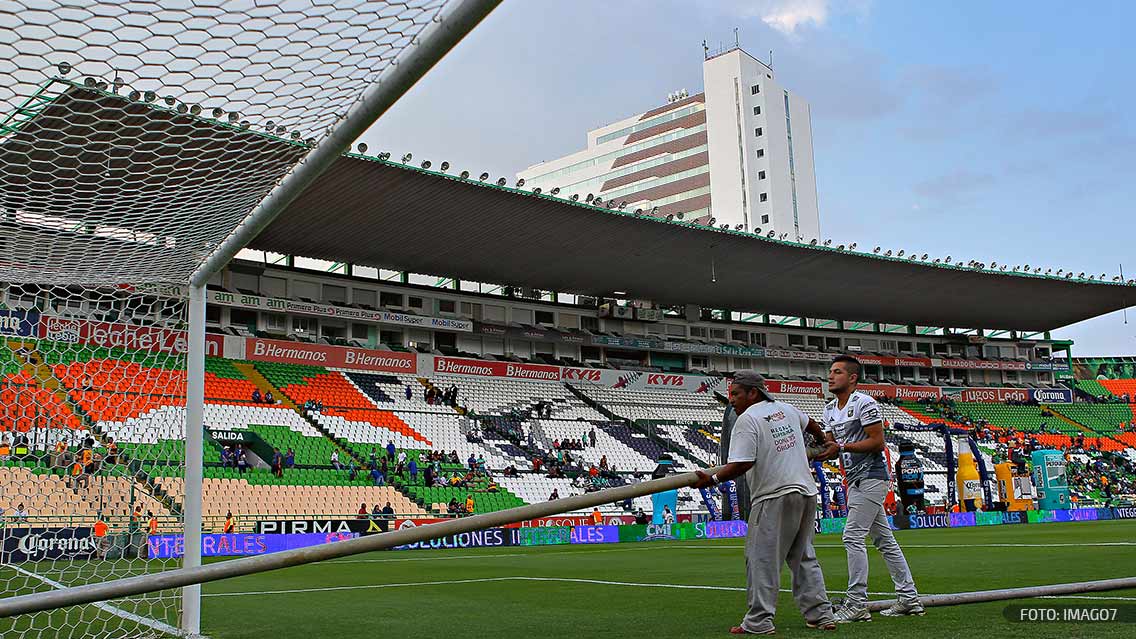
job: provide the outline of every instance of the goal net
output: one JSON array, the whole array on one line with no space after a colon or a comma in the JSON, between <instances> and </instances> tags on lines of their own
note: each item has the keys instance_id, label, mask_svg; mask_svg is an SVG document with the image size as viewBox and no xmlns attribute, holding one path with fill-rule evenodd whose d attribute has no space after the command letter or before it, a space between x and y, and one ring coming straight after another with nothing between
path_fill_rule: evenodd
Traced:
<instances>
[{"instance_id":1,"label":"goal net","mask_svg":"<svg viewBox=\"0 0 1136 639\"><path fill-rule=\"evenodd\" d=\"M0 590L10 597L167 569L181 561L147 556L148 533L180 533L184 526L188 300L185 285L199 268L271 193L335 131L369 88L381 82L445 9L446 0L368 1L296 0L262 3L238 0L79 2L15 0L0 13L0 503ZM0 620L3 637L131 637L176 634L182 625L181 593L170 591ZM205 374L210 393L226 393L224 363Z\"/></svg>"}]
</instances>

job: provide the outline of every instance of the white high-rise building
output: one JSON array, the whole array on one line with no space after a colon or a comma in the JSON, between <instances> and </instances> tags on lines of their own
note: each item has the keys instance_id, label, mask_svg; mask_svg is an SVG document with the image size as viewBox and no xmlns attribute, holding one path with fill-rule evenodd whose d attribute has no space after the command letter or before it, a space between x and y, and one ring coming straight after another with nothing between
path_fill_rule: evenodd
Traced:
<instances>
[{"instance_id":1,"label":"white high-rise building","mask_svg":"<svg viewBox=\"0 0 1136 639\"><path fill-rule=\"evenodd\" d=\"M613 203L627 202L627 210L642 209L644 214L675 217L748 231L772 232L791 240L807 240L821 237L813 161L810 107L807 102L779 85L771 68L737 47L704 59L704 92L690 96L684 91L668 96L667 104L588 132L586 150L527 168L517 174L527 188L558 189L560 198L577 194L582 202L591 194Z\"/></svg>"}]
</instances>

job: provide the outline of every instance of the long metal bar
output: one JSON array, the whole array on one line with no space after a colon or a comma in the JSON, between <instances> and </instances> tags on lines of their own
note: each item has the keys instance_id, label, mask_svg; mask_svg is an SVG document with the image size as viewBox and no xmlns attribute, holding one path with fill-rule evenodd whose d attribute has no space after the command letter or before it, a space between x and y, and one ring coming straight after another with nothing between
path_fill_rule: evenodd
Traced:
<instances>
[{"instance_id":1,"label":"long metal bar","mask_svg":"<svg viewBox=\"0 0 1136 639\"><path fill-rule=\"evenodd\" d=\"M920 602L926 607L957 605L1049 596L1055 596L1112 590L1136 588L1136 577L1123 578L1028 587L933 595L920 595ZM894 604L895 599L868 602L869 611L877 611L885 609Z\"/></svg>"},{"instance_id":2,"label":"long metal bar","mask_svg":"<svg viewBox=\"0 0 1136 639\"><path fill-rule=\"evenodd\" d=\"M467 34L499 4L501 0L455 0L457 4L453 9L442 14L416 38L411 50L397 59L347 112L343 118L281 181L250 213L240 225L204 260L191 277L191 286L203 286L214 273L221 270L233 257L262 231L321 174L364 132Z\"/></svg>"},{"instance_id":3,"label":"long metal bar","mask_svg":"<svg viewBox=\"0 0 1136 639\"><path fill-rule=\"evenodd\" d=\"M184 530L185 552L182 564L186 569L201 565L202 495L203 473L203 416L205 364L204 359L205 342L206 302L205 287L196 286L189 289L186 415L186 457L184 507ZM187 585L182 592L182 615L181 628L190 636L198 635L200 631L200 585Z\"/></svg>"},{"instance_id":4,"label":"long metal bar","mask_svg":"<svg viewBox=\"0 0 1136 639\"><path fill-rule=\"evenodd\" d=\"M644 482L496 512L316 546L173 570L151 575L142 575L102 583L0 599L0 618L170 589L333 559L464 533L585 509L669 490L692 486L698 479L696 473L690 472ZM720 466L703 471L712 474L722 470Z\"/></svg>"}]
</instances>

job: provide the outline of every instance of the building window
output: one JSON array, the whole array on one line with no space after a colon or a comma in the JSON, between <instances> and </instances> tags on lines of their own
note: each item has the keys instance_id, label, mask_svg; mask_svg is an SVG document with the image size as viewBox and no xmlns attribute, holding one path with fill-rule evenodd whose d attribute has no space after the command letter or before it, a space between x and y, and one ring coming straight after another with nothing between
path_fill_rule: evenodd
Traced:
<instances>
[{"instance_id":1,"label":"building window","mask_svg":"<svg viewBox=\"0 0 1136 639\"><path fill-rule=\"evenodd\" d=\"M768 224L770 220L770 216L766 214L761 216L761 223L764 224Z\"/></svg>"},{"instance_id":2,"label":"building window","mask_svg":"<svg viewBox=\"0 0 1136 639\"><path fill-rule=\"evenodd\" d=\"M756 129L755 127L755 136L760 137L763 135L763 130L761 127L757 127Z\"/></svg>"},{"instance_id":3,"label":"building window","mask_svg":"<svg viewBox=\"0 0 1136 639\"><path fill-rule=\"evenodd\" d=\"M757 158L763 158L765 153L764 154L764 149L757 149L756 154Z\"/></svg>"},{"instance_id":4,"label":"building window","mask_svg":"<svg viewBox=\"0 0 1136 639\"><path fill-rule=\"evenodd\" d=\"M754 95L758 94L760 92L760 88L759 85L752 85L751 90L751 94Z\"/></svg>"},{"instance_id":5,"label":"building window","mask_svg":"<svg viewBox=\"0 0 1136 639\"><path fill-rule=\"evenodd\" d=\"M757 116L762 114L761 113L761 106L757 106L753 107L753 115Z\"/></svg>"},{"instance_id":6,"label":"building window","mask_svg":"<svg viewBox=\"0 0 1136 639\"><path fill-rule=\"evenodd\" d=\"M758 179L761 180L765 180L766 178L766 171L761 169L758 173Z\"/></svg>"},{"instance_id":7,"label":"building window","mask_svg":"<svg viewBox=\"0 0 1136 639\"><path fill-rule=\"evenodd\" d=\"M765 202L767 201L768 197L767 193L760 193L759 197L759 201L761 202Z\"/></svg>"}]
</instances>

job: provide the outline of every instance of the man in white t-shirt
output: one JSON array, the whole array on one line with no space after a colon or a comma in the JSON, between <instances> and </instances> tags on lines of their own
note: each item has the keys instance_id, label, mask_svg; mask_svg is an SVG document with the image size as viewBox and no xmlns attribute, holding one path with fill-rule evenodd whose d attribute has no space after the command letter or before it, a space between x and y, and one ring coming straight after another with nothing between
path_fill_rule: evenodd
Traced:
<instances>
[{"instance_id":1,"label":"man in white t-shirt","mask_svg":"<svg viewBox=\"0 0 1136 639\"><path fill-rule=\"evenodd\" d=\"M846 550L849 579L846 598L836 611L837 622L844 623L872 620L866 605L869 568L865 538L869 537L884 558L896 589L897 599L895 604L880 613L886 616L924 615L924 611L906 559L889 526L883 504L889 491L889 472L883 453L885 446L883 419L879 405L873 398L856 390L861 374L861 363L852 356L840 355L832 362L828 376L829 390L835 397L826 407L823 419L828 443L838 445L838 455L844 468L847 493L848 512L842 540Z\"/></svg>"},{"instance_id":2,"label":"man in white t-shirt","mask_svg":"<svg viewBox=\"0 0 1136 639\"><path fill-rule=\"evenodd\" d=\"M731 629L731 634L775 634L773 620L779 593L781 566L787 562L791 571L794 598L809 628L835 629L832 607L827 597L823 576L813 545L817 490L807 455L804 434L807 430L816 440L823 440L823 433L818 424L790 405L773 400L767 393L761 376L751 370L735 373L730 389L730 402L738 416L732 431L728 464L713 477L698 471L701 480L695 487L709 487L745 475L750 493L751 505L746 545L748 611L740 625ZM822 454L835 454L835 447L828 447Z\"/></svg>"}]
</instances>

